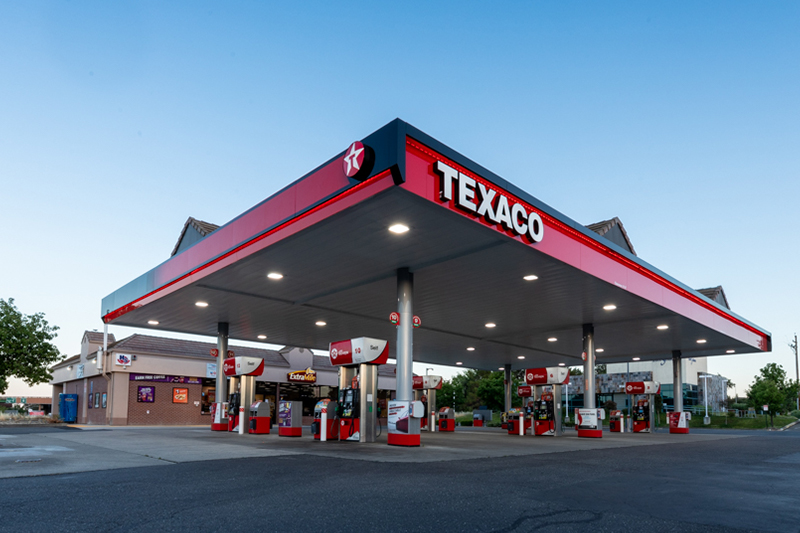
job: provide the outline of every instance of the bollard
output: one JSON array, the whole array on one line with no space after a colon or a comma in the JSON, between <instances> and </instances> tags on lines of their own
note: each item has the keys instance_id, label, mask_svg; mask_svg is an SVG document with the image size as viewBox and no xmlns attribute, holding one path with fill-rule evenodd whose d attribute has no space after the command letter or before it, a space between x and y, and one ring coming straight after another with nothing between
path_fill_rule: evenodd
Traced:
<instances>
[{"instance_id":1,"label":"bollard","mask_svg":"<svg viewBox=\"0 0 800 533\"><path fill-rule=\"evenodd\" d=\"M524 412L521 412L519 418L519 435L522 436L524 435Z\"/></svg>"},{"instance_id":2,"label":"bollard","mask_svg":"<svg viewBox=\"0 0 800 533\"><path fill-rule=\"evenodd\" d=\"M326 442L327 438L327 409L323 407L321 414L320 442Z\"/></svg>"},{"instance_id":3,"label":"bollard","mask_svg":"<svg viewBox=\"0 0 800 533\"><path fill-rule=\"evenodd\" d=\"M242 436L245 432L245 415L244 406L240 406L239 409L239 422L238 433Z\"/></svg>"}]
</instances>

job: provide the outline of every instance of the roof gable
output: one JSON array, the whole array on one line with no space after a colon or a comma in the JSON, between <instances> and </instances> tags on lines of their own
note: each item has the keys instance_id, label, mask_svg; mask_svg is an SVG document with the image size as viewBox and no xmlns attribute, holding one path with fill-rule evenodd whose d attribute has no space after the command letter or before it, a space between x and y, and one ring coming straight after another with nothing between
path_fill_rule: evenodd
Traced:
<instances>
[{"instance_id":1,"label":"roof gable","mask_svg":"<svg viewBox=\"0 0 800 533\"><path fill-rule=\"evenodd\" d=\"M178 240L171 254L173 256L185 250L220 227L217 225L193 218L189 217L184 225Z\"/></svg>"},{"instance_id":2,"label":"roof gable","mask_svg":"<svg viewBox=\"0 0 800 533\"><path fill-rule=\"evenodd\" d=\"M616 244L634 255L637 255L625 229L621 221L618 217L585 226L599 235Z\"/></svg>"},{"instance_id":3,"label":"roof gable","mask_svg":"<svg viewBox=\"0 0 800 533\"><path fill-rule=\"evenodd\" d=\"M715 287L700 289L696 290L702 295L719 304L727 309L730 309L726 296L723 289L721 285Z\"/></svg>"}]
</instances>

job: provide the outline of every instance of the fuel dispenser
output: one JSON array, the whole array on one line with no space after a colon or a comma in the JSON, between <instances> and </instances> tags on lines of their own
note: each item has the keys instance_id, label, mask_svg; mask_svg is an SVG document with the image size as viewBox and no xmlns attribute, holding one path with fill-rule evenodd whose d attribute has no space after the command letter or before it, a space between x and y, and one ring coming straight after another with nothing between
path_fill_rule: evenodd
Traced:
<instances>
[{"instance_id":1,"label":"fuel dispenser","mask_svg":"<svg viewBox=\"0 0 800 533\"><path fill-rule=\"evenodd\" d=\"M439 411L439 432L454 432L455 428L455 412L453 408L447 407L442 407Z\"/></svg>"},{"instance_id":2,"label":"fuel dispenser","mask_svg":"<svg viewBox=\"0 0 800 533\"><path fill-rule=\"evenodd\" d=\"M303 406L301 401L280 400L278 403L278 416L279 436L284 437L302 437L302 416Z\"/></svg>"},{"instance_id":3,"label":"fuel dispenser","mask_svg":"<svg viewBox=\"0 0 800 533\"><path fill-rule=\"evenodd\" d=\"M562 423L563 417L561 399L561 386L569 383L569 370L565 367L528 368L525 373L525 381L529 391L525 390L533 400L533 436L562 436Z\"/></svg>"},{"instance_id":4,"label":"fuel dispenser","mask_svg":"<svg viewBox=\"0 0 800 533\"><path fill-rule=\"evenodd\" d=\"M441 389L443 380L442 376L425 375L427 376L413 376L412 387L415 401L421 401L425 407L425 417L421 419L421 427L427 427L430 432L434 432L436 428L436 391Z\"/></svg>"},{"instance_id":5,"label":"fuel dispenser","mask_svg":"<svg viewBox=\"0 0 800 533\"><path fill-rule=\"evenodd\" d=\"M227 406L228 426L229 431L237 432L241 435L245 433L245 428L250 426L244 406L251 406L254 400L255 378L263 373L265 364L263 358L235 356L225 359L223 365L223 373L231 378L230 391L237 391L230 394Z\"/></svg>"},{"instance_id":6,"label":"fuel dispenser","mask_svg":"<svg viewBox=\"0 0 800 533\"><path fill-rule=\"evenodd\" d=\"M363 337L329 343L329 353L331 364L339 368L338 427L338 440L365 442L375 442L377 422L377 369L379 364L386 364L389 352L388 341Z\"/></svg>"},{"instance_id":7,"label":"fuel dispenser","mask_svg":"<svg viewBox=\"0 0 800 533\"><path fill-rule=\"evenodd\" d=\"M249 433L254 434L269 434L270 432L271 419L270 402L266 400L264 401L257 401L250 405Z\"/></svg>"},{"instance_id":8,"label":"fuel dispenser","mask_svg":"<svg viewBox=\"0 0 800 533\"><path fill-rule=\"evenodd\" d=\"M620 410L611 410L609 416L609 426L610 432L624 432L624 426L623 422L622 413Z\"/></svg>"},{"instance_id":9,"label":"fuel dispenser","mask_svg":"<svg viewBox=\"0 0 800 533\"><path fill-rule=\"evenodd\" d=\"M328 399L323 399L315 404L314 415L314 419L311 429L314 440L329 441L335 441L339 440L339 421L337 413L338 407L338 403Z\"/></svg>"},{"instance_id":10,"label":"fuel dispenser","mask_svg":"<svg viewBox=\"0 0 800 533\"><path fill-rule=\"evenodd\" d=\"M648 433L652 432L652 423L655 418L654 403L654 396L660 392L660 383L652 381L644 381L642 382L627 382L625 385L625 391L633 396L632 417L632 431L635 433Z\"/></svg>"},{"instance_id":11,"label":"fuel dispenser","mask_svg":"<svg viewBox=\"0 0 800 533\"><path fill-rule=\"evenodd\" d=\"M507 414L507 430L509 435L524 435L531 426L531 418L525 414L525 408L511 408ZM522 430L520 432L520 419L523 419Z\"/></svg>"},{"instance_id":12,"label":"fuel dispenser","mask_svg":"<svg viewBox=\"0 0 800 533\"><path fill-rule=\"evenodd\" d=\"M339 390L339 396L338 409L335 415L339 421L339 440L347 440L360 441L360 411L360 390L357 376L353 381L350 387Z\"/></svg>"},{"instance_id":13,"label":"fuel dispenser","mask_svg":"<svg viewBox=\"0 0 800 533\"><path fill-rule=\"evenodd\" d=\"M229 395L227 415L228 413L228 432L238 432L239 420L238 412L241 405L241 394L238 392L234 392ZM231 388L235 389L238 384L232 379L231 382Z\"/></svg>"},{"instance_id":14,"label":"fuel dispenser","mask_svg":"<svg viewBox=\"0 0 800 533\"><path fill-rule=\"evenodd\" d=\"M534 433L536 436L547 435L551 436L555 435L555 421L554 398L552 392L544 392L536 402L533 416L534 422Z\"/></svg>"}]
</instances>

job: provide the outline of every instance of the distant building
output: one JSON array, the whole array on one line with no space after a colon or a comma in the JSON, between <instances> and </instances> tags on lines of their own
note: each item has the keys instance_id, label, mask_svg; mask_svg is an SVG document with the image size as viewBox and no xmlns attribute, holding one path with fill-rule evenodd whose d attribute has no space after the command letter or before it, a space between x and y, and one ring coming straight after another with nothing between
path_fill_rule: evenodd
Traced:
<instances>
[{"instance_id":1,"label":"distant building","mask_svg":"<svg viewBox=\"0 0 800 533\"><path fill-rule=\"evenodd\" d=\"M98 353L102 353L103 334L95 331L86 331L81 341L81 352L51 367L54 412L58 412L59 394L78 394L78 424L142 425L179 425L210 424L210 404L215 402L216 376L216 358L210 355L216 344L136 334L118 341L110 334L104 368L100 369L97 364ZM338 382L338 370L331 365L328 356L317 356L305 348L285 347L279 351L230 345L236 355L257 357L265 360L264 375L256 377L255 400L270 400L274 418L275 402L280 399L302 401L305 423L310 423L315 403L335 392ZM378 403L383 406L396 388L395 365L380 365L378 372ZM313 370L314 381L299 383L288 379L288 373L307 369Z\"/></svg>"}]
</instances>

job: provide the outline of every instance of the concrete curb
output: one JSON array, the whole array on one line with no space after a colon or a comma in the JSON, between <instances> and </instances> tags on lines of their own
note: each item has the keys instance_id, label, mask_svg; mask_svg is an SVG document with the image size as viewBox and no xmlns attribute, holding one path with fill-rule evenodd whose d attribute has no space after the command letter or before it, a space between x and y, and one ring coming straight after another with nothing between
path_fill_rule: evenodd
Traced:
<instances>
[{"instance_id":1,"label":"concrete curb","mask_svg":"<svg viewBox=\"0 0 800 533\"><path fill-rule=\"evenodd\" d=\"M783 427L778 429L777 431L784 431L800 423L800 419L798 419L798 420L787 425Z\"/></svg>"}]
</instances>

